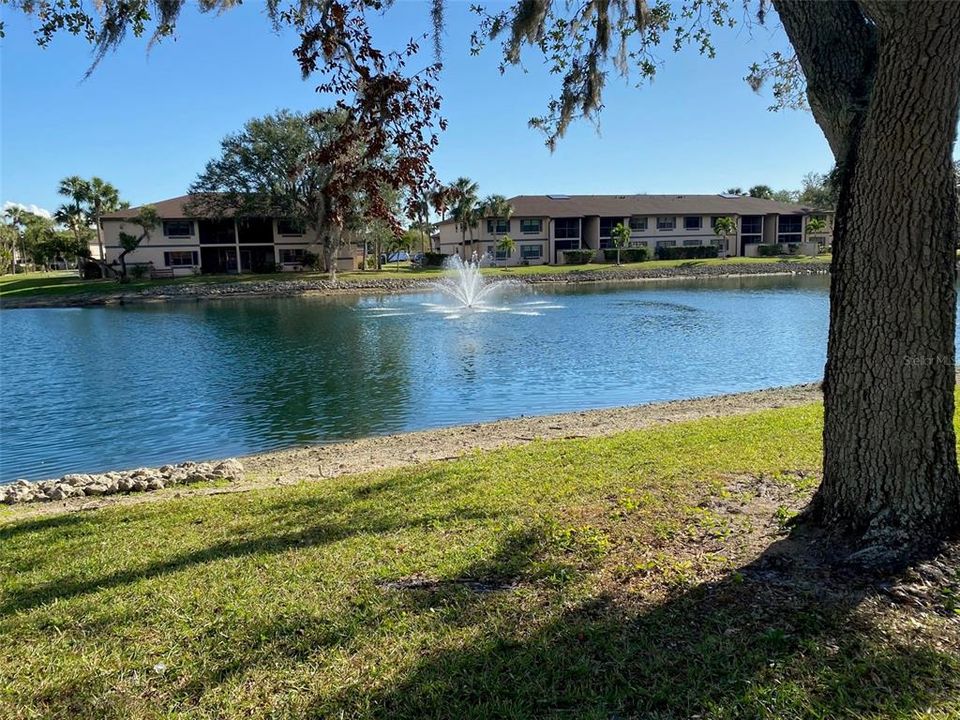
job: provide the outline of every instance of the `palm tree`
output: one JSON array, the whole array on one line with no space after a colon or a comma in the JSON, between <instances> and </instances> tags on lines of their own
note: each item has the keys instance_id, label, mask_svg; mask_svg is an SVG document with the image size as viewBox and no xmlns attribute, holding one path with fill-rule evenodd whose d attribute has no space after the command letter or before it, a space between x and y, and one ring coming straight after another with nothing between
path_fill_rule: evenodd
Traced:
<instances>
[{"instance_id":1,"label":"palm tree","mask_svg":"<svg viewBox=\"0 0 960 720\"><path fill-rule=\"evenodd\" d=\"M727 237L730 235L736 234L736 223L732 217L721 217L716 219L713 229L715 234L723 240L723 245L724 257L727 250Z\"/></svg>"},{"instance_id":2,"label":"palm tree","mask_svg":"<svg viewBox=\"0 0 960 720\"><path fill-rule=\"evenodd\" d=\"M497 232L497 222L503 220L507 222L508 232L509 230L509 220L513 213L513 208L504 195L494 194L486 197L479 206L479 215L484 219L493 220L493 233L496 238ZM497 245L498 250L504 250ZM510 250L512 253L512 245Z\"/></svg>"},{"instance_id":3,"label":"palm tree","mask_svg":"<svg viewBox=\"0 0 960 720\"><path fill-rule=\"evenodd\" d=\"M621 222L614 227L611 232L611 239L617 251L617 265L621 266L621 250L628 244L630 237L630 229Z\"/></svg>"},{"instance_id":4,"label":"palm tree","mask_svg":"<svg viewBox=\"0 0 960 720\"><path fill-rule=\"evenodd\" d=\"M101 224L101 218L104 213L116 211L128 204L120 200L119 191L111 184L98 177L94 176L89 182L85 199L89 219L93 221L96 229L100 259L105 261Z\"/></svg>"},{"instance_id":5,"label":"palm tree","mask_svg":"<svg viewBox=\"0 0 960 720\"><path fill-rule=\"evenodd\" d=\"M505 196L497 194L486 196L481 205L481 211L484 218L509 221L513 214L514 210Z\"/></svg>"},{"instance_id":6,"label":"palm tree","mask_svg":"<svg viewBox=\"0 0 960 720\"><path fill-rule=\"evenodd\" d=\"M446 218L446 212L450 205L452 197L452 189L448 186L440 185L429 194L429 201L434 210L440 215L442 223Z\"/></svg>"},{"instance_id":7,"label":"palm tree","mask_svg":"<svg viewBox=\"0 0 960 720\"><path fill-rule=\"evenodd\" d=\"M90 191L90 182L78 176L70 176L62 179L59 184L58 189L58 194L71 199L74 208L79 212L82 211L83 202L85 203Z\"/></svg>"},{"instance_id":8,"label":"palm tree","mask_svg":"<svg viewBox=\"0 0 960 720\"><path fill-rule=\"evenodd\" d=\"M515 242L509 234L506 234L499 238L496 246L498 251L504 253L505 256L504 261L504 270L506 270L507 259L511 256L515 247Z\"/></svg>"},{"instance_id":9,"label":"palm tree","mask_svg":"<svg viewBox=\"0 0 960 720\"><path fill-rule=\"evenodd\" d=\"M84 211L73 204L63 204L54 212L54 219L60 224L67 228L74 236L76 243L76 249L79 250L83 244L83 232L87 224L87 217Z\"/></svg>"},{"instance_id":10,"label":"palm tree","mask_svg":"<svg viewBox=\"0 0 960 720\"><path fill-rule=\"evenodd\" d=\"M813 217L808 220L806 227L807 234L818 234L823 233L827 226L824 219L817 217Z\"/></svg>"},{"instance_id":11,"label":"palm tree","mask_svg":"<svg viewBox=\"0 0 960 720\"><path fill-rule=\"evenodd\" d=\"M55 219L69 228L73 233L79 247L81 240L83 227L90 225L84 206L90 193L90 182L78 176L68 176L61 180L58 187L58 194L64 197L69 198L70 202L64 204L56 212Z\"/></svg>"},{"instance_id":12,"label":"palm tree","mask_svg":"<svg viewBox=\"0 0 960 720\"><path fill-rule=\"evenodd\" d=\"M16 275L16 261L18 256L23 260L24 252L24 241L23 230L25 226L25 218L27 211L19 206L8 206L4 212L6 218L16 233L16 239L14 242L14 253L11 259L12 265L12 272ZM19 243L19 253L16 251Z\"/></svg>"},{"instance_id":13,"label":"palm tree","mask_svg":"<svg viewBox=\"0 0 960 720\"><path fill-rule=\"evenodd\" d=\"M452 205L451 210L451 215L462 235L462 245L466 245L466 236L469 229L472 243L473 239L473 229L479 225L479 216L477 204L478 200L477 195L479 188L477 183L465 177L460 177L449 188Z\"/></svg>"}]
</instances>

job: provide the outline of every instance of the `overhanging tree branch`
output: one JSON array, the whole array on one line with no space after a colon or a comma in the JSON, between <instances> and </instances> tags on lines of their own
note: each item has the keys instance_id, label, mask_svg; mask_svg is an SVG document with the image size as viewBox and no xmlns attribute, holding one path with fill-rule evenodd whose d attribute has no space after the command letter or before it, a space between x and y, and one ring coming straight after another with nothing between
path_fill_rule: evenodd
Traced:
<instances>
[{"instance_id":1,"label":"overhanging tree branch","mask_svg":"<svg viewBox=\"0 0 960 720\"><path fill-rule=\"evenodd\" d=\"M876 58L875 29L864 15L858 3L848 0L772 0L806 78L808 99L812 113L824 133L838 163L844 163L853 145L853 140L866 108L872 83Z\"/></svg>"}]
</instances>

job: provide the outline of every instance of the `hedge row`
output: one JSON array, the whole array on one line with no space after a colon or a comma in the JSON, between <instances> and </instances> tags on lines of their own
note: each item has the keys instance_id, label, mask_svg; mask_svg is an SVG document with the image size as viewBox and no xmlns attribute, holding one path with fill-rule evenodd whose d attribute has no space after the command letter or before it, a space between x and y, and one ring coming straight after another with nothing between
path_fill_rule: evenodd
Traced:
<instances>
[{"instance_id":1,"label":"hedge row","mask_svg":"<svg viewBox=\"0 0 960 720\"><path fill-rule=\"evenodd\" d=\"M760 244L757 248L758 256L763 257L779 256L782 252L780 246L777 244Z\"/></svg>"},{"instance_id":2,"label":"hedge row","mask_svg":"<svg viewBox=\"0 0 960 720\"><path fill-rule=\"evenodd\" d=\"M593 259L596 251L592 249L584 249L580 250L566 250L562 252L565 264L574 265L582 265L590 263Z\"/></svg>"},{"instance_id":3,"label":"hedge row","mask_svg":"<svg viewBox=\"0 0 960 720\"><path fill-rule=\"evenodd\" d=\"M446 259L451 256L447 254L430 252L424 252L422 265L425 267L442 267Z\"/></svg>"},{"instance_id":4,"label":"hedge row","mask_svg":"<svg viewBox=\"0 0 960 720\"><path fill-rule=\"evenodd\" d=\"M649 252L647 248L643 247L630 247L624 248L620 251L620 257L622 262L632 263L645 261L649 259ZM617 259L617 251L614 247L613 249L608 248L604 250L604 260L614 263Z\"/></svg>"},{"instance_id":5,"label":"hedge row","mask_svg":"<svg viewBox=\"0 0 960 720\"><path fill-rule=\"evenodd\" d=\"M707 245L705 246L679 247L658 247L656 253L658 259L665 260L694 259L714 258L718 257L718 247L715 245Z\"/></svg>"}]
</instances>

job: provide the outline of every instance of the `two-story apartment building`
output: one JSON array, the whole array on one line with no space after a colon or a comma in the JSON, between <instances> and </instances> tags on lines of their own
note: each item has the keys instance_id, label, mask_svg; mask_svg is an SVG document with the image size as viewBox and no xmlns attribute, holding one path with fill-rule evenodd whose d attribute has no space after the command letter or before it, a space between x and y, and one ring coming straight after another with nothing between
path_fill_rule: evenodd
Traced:
<instances>
[{"instance_id":1,"label":"two-story apartment building","mask_svg":"<svg viewBox=\"0 0 960 720\"><path fill-rule=\"evenodd\" d=\"M564 250L594 249L599 256L604 249L612 247L611 231L620 222L631 228L630 247L647 247L652 258L658 247L686 247L717 244L721 256L756 256L758 245L779 245L784 253L815 254L819 243L829 243L832 214L809 206L741 196L721 195L565 195L519 196L509 199L514 212L510 219L483 218L478 227L464 233L451 218L439 224L439 251L469 257L474 253L491 254L504 264L562 264ZM733 218L737 232L721 240L714 231L714 224L719 217ZM814 236L806 231L807 219L820 216L827 221L827 230ZM509 258L497 250L497 242L505 234L510 234L516 246Z\"/></svg>"},{"instance_id":2,"label":"two-story apartment building","mask_svg":"<svg viewBox=\"0 0 960 720\"><path fill-rule=\"evenodd\" d=\"M173 274L258 272L268 269L303 270L306 253L321 254L317 236L283 218L204 218L191 215L185 208L191 198L188 195L152 203L162 221L139 246L125 257L128 265L143 265ZM129 221L140 212L140 206L105 214L102 218L102 233L106 263L115 263L121 253L120 232L138 236L142 231L140 226ZM341 249L337 263L340 270L357 269L362 261L362 254L355 246L346 245Z\"/></svg>"}]
</instances>

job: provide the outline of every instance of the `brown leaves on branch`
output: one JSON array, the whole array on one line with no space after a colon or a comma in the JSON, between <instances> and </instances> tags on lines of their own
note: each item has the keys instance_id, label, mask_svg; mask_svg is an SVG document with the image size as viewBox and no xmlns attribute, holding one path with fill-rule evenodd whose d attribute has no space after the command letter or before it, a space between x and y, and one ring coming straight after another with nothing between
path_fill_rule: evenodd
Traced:
<instances>
[{"instance_id":1,"label":"brown leaves on branch","mask_svg":"<svg viewBox=\"0 0 960 720\"><path fill-rule=\"evenodd\" d=\"M386 221L398 236L404 229L387 199L399 192L408 199L406 216L416 218L416 202L437 185L430 160L446 122L439 114L442 101L437 87L442 64L434 60L416 70L409 67L421 58L420 43L412 38L403 49L384 52L375 46L366 16L370 4L361 0L336 0L324 3L320 12L282 11L280 17L300 32L301 42L294 52L304 78L317 74L322 78L316 92L338 96L336 107L348 118L337 140L320 151L316 160L332 169L329 188L334 208L352 208L358 195L366 198L366 213ZM333 218L341 227L348 219L341 214Z\"/></svg>"}]
</instances>

